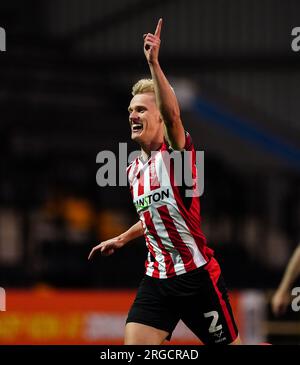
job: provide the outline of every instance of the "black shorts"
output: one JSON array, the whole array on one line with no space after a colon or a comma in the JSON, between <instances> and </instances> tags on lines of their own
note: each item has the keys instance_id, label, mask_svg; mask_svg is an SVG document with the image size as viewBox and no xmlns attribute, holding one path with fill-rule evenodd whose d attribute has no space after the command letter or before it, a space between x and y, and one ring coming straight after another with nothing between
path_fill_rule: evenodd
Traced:
<instances>
[{"instance_id":1,"label":"black shorts","mask_svg":"<svg viewBox=\"0 0 300 365\"><path fill-rule=\"evenodd\" d=\"M173 330L181 319L193 333L205 344L228 344L234 341L238 335L238 331L236 326L224 281L221 274L220 268L216 260L213 258L204 266L187 273L167 279L157 279L146 275L141 282L134 302L129 312L126 323L133 322L147 325L169 332L167 340L170 340Z\"/></svg>"}]
</instances>

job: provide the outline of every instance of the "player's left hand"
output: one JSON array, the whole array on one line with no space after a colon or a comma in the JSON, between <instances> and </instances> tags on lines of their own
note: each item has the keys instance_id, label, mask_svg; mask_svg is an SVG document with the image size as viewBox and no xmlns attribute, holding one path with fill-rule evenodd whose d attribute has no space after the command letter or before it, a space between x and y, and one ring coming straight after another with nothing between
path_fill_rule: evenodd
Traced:
<instances>
[{"instance_id":1,"label":"player's left hand","mask_svg":"<svg viewBox=\"0 0 300 365\"><path fill-rule=\"evenodd\" d=\"M162 18L160 18L157 25L154 35L152 33L144 34L144 53L149 64L154 63L158 61L158 58L161 40L160 39L161 30L162 26Z\"/></svg>"}]
</instances>

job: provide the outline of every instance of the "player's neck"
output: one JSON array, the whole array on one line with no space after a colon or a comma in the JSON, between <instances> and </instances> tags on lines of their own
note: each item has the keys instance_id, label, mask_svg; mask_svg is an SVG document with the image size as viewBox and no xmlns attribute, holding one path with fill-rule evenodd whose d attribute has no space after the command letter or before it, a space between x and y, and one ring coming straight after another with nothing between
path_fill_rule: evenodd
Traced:
<instances>
[{"instance_id":1,"label":"player's neck","mask_svg":"<svg viewBox=\"0 0 300 365\"><path fill-rule=\"evenodd\" d=\"M151 152L159 150L163 143L163 141L158 141L156 142L152 142L148 144L142 144L141 147L141 157L143 161L145 161L151 156Z\"/></svg>"}]
</instances>

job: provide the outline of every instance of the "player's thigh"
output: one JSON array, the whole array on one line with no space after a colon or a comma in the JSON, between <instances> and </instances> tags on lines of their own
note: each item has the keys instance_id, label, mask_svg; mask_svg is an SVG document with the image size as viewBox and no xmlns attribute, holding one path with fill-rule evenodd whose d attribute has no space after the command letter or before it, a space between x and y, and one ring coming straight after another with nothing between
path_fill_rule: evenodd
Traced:
<instances>
[{"instance_id":1,"label":"player's thigh","mask_svg":"<svg viewBox=\"0 0 300 365\"><path fill-rule=\"evenodd\" d=\"M165 334L168 334L167 339L169 340L179 320L179 314L173 310L174 305L169 301L159 288L157 280L150 277L146 277L142 281L140 285L134 302L129 311L126 323L126 337L128 341L143 341L145 337L147 342L149 338L156 343L161 343L162 339L166 338ZM133 322L134 326L131 325Z\"/></svg>"},{"instance_id":2,"label":"player's thigh","mask_svg":"<svg viewBox=\"0 0 300 365\"><path fill-rule=\"evenodd\" d=\"M234 342L237 338L238 332L233 315L226 288L222 276L220 276L218 280L215 282L208 280L199 293L185 299L184 303L182 303L182 309L181 318L186 325L194 332L203 343L208 344L229 344Z\"/></svg>"},{"instance_id":3,"label":"player's thigh","mask_svg":"<svg viewBox=\"0 0 300 365\"><path fill-rule=\"evenodd\" d=\"M168 332L163 330L139 323L130 322L125 325L125 334L124 345L158 345L162 344L169 334Z\"/></svg>"}]
</instances>

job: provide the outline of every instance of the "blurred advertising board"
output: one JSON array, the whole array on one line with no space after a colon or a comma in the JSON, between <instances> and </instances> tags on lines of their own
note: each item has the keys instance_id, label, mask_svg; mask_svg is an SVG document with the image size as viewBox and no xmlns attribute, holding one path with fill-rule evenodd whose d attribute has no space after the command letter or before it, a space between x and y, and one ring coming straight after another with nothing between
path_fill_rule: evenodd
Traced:
<instances>
[{"instance_id":1,"label":"blurred advertising board","mask_svg":"<svg viewBox=\"0 0 300 365\"><path fill-rule=\"evenodd\" d=\"M6 312L0 312L0 344L122 344L126 317L131 304L134 299L136 291L132 290L95 290L91 291L79 290L56 290L48 288L41 288L28 290L20 290L6 289ZM173 334L171 344L200 344L197 339L181 321ZM239 308L239 301L240 293L234 292L231 295L231 302L238 324L241 328L245 328L245 323L241 323L244 312Z\"/></svg>"}]
</instances>

